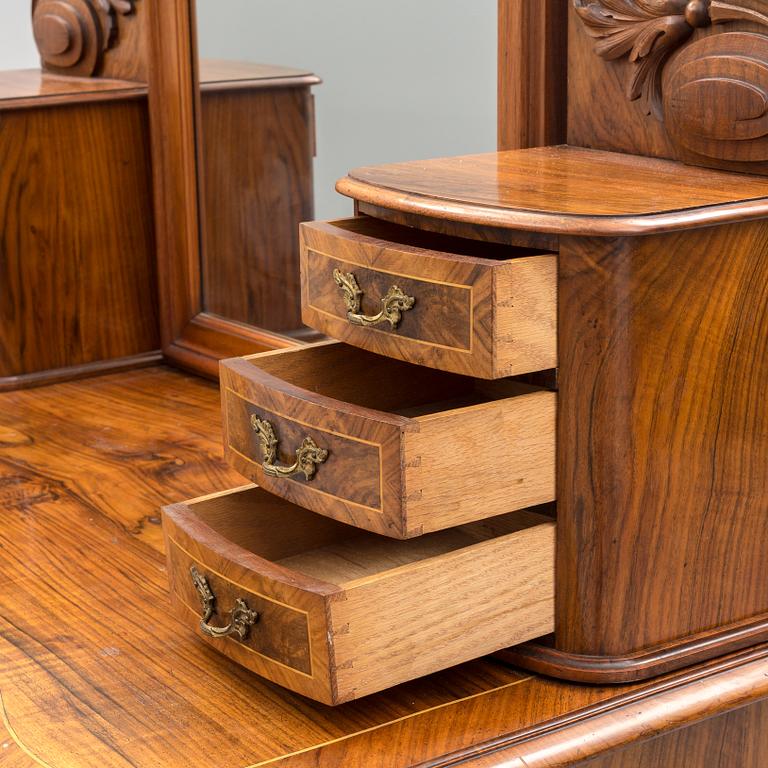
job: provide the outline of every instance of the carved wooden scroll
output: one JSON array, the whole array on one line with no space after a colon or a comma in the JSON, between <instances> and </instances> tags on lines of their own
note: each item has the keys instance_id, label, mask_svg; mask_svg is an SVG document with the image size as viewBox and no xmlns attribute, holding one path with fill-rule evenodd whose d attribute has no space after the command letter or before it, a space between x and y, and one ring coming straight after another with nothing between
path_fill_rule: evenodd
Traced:
<instances>
[{"instance_id":1,"label":"carved wooden scroll","mask_svg":"<svg viewBox=\"0 0 768 768\"><path fill-rule=\"evenodd\" d=\"M77 76L91 76L98 73L105 52L116 43L117 15L127 15L133 13L136 0L33 0L32 11L34 37L41 56L43 67L50 71Z\"/></svg>"},{"instance_id":2,"label":"carved wooden scroll","mask_svg":"<svg viewBox=\"0 0 768 768\"><path fill-rule=\"evenodd\" d=\"M632 66L625 91L630 100L642 99L646 111L665 123L668 132L685 160L693 155L731 163L768 161L768 0L585 0L574 0L575 10L595 43L596 53L607 60L628 59ZM722 31L712 35L694 36L697 29L736 21L752 22L766 28L766 33Z\"/></svg>"}]
</instances>

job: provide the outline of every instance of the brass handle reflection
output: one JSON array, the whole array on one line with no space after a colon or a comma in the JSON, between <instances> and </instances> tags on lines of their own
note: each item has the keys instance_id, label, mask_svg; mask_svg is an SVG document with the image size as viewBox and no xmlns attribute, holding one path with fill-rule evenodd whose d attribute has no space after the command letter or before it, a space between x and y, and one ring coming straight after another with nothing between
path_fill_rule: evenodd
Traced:
<instances>
[{"instance_id":1,"label":"brass handle reflection","mask_svg":"<svg viewBox=\"0 0 768 768\"><path fill-rule=\"evenodd\" d=\"M344 273L336 268L333 273L334 280L342 291L347 311L347 318L351 324L363 326L373 326L385 322L389 322L392 329L396 329L402 318L402 313L413 308L416 298L408 296L395 285L391 286L387 293L381 300L382 308L377 314L372 316L361 314L361 304L364 293L360 288L353 273Z\"/></svg>"},{"instance_id":2,"label":"brass handle reflection","mask_svg":"<svg viewBox=\"0 0 768 768\"><path fill-rule=\"evenodd\" d=\"M258 612L251 610L243 599L238 598L231 612L229 624L223 627L215 627L208 623L215 612L216 599L205 577L200 574L196 567L192 565L190 572L193 582L201 601L203 613L199 626L202 633L208 636L218 638L236 635L241 642L246 639L250 629L259 617Z\"/></svg>"},{"instance_id":3,"label":"brass handle reflection","mask_svg":"<svg viewBox=\"0 0 768 768\"><path fill-rule=\"evenodd\" d=\"M296 460L292 466L280 466L276 464L278 439L270 422L260 419L255 414L251 416L251 425L260 438L264 455L262 467L265 474L274 477L289 477L296 474L303 473L308 482L314 476L318 464L325 462L328 456L328 450L319 447L311 437L305 437L300 446L295 452Z\"/></svg>"}]
</instances>

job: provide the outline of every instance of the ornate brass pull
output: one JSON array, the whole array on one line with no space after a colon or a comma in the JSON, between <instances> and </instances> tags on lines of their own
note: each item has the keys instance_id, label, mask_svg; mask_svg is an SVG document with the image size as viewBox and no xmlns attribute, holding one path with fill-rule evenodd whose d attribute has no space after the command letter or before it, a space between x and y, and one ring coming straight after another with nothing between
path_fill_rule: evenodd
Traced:
<instances>
[{"instance_id":1,"label":"ornate brass pull","mask_svg":"<svg viewBox=\"0 0 768 768\"><path fill-rule=\"evenodd\" d=\"M396 284L392 286L381 300L382 308L376 315L369 316L360 313L363 294L353 273L344 273L336 268L333 273L334 280L342 291L347 309L347 318L351 324L363 326L372 326L384 322L389 322L392 329L396 329L402 318L402 312L409 310L414 306L415 298L405 295Z\"/></svg>"},{"instance_id":2,"label":"ornate brass pull","mask_svg":"<svg viewBox=\"0 0 768 768\"><path fill-rule=\"evenodd\" d=\"M235 635L242 641L246 639L250 629L259 617L258 612L251 610L243 599L238 598L231 612L229 624L223 627L212 626L208 622L215 612L215 605L216 599L210 588L207 579L199 573L196 567L192 565L190 572L193 582L201 601L203 613L199 626L203 634L212 637L220 638Z\"/></svg>"},{"instance_id":3,"label":"ornate brass pull","mask_svg":"<svg viewBox=\"0 0 768 768\"><path fill-rule=\"evenodd\" d=\"M300 446L295 452L296 460L292 466L280 466L276 464L278 439L270 422L260 419L254 413L251 417L251 424L261 440L264 457L262 467L265 474L274 477L289 477L296 474L303 473L308 482L314 476L318 464L325 462L328 456L328 450L319 447L311 437L305 437Z\"/></svg>"}]
</instances>

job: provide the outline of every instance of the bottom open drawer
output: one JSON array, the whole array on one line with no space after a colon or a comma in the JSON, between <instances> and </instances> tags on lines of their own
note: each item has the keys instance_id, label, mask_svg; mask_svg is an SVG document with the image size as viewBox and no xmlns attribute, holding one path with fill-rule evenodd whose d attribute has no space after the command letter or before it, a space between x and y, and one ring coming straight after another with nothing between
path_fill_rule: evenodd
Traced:
<instances>
[{"instance_id":1,"label":"bottom open drawer","mask_svg":"<svg viewBox=\"0 0 768 768\"><path fill-rule=\"evenodd\" d=\"M357 529L315 514L252 486L167 507L163 511L172 600L178 614L217 650L268 679L324 703L339 704L551 632L554 624L554 521L544 513L522 510L401 542Z\"/></svg>"}]
</instances>

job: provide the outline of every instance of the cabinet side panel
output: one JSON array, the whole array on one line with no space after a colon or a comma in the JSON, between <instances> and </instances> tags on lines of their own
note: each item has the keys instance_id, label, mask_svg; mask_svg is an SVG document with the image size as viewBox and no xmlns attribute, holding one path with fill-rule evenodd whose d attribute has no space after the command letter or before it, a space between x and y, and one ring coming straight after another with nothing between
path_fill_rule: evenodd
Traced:
<instances>
[{"instance_id":1,"label":"cabinet side panel","mask_svg":"<svg viewBox=\"0 0 768 768\"><path fill-rule=\"evenodd\" d=\"M765 378L768 371L768 225L758 222L669 235L615 240L565 238L561 249L559 326L560 376L558 439L558 648L571 653L622 655L768 612L768 583L764 577L768 548L766 463L768 459L768 410L765 406Z\"/></svg>"}]
</instances>

